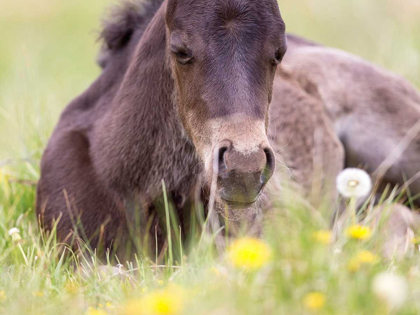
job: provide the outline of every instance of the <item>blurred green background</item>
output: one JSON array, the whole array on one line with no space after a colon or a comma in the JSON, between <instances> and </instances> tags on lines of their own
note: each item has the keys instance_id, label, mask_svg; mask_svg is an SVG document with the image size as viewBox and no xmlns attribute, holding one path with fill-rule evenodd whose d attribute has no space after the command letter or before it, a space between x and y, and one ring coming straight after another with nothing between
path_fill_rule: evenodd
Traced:
<instances>
[{"instance_id":1,"label":"blurred green background","mask_svg":"<svg viewBox=\"0 0 420 315\"><path fill-rule=\"evenodd\" d=\"M95 62L99 45L97 39L100 28L100 20L113 0L0 0L0 161L7 159L29 159L36 170L38 160L62 109L70 100L87 88L99 73L99 69ZM361 56L377 64L400 74L420 86L420 0L354 0L348 1L326 0L279 0L280 7L289 32L295 33L324 44L340 48Z\"/></svg>"}]
</instances>

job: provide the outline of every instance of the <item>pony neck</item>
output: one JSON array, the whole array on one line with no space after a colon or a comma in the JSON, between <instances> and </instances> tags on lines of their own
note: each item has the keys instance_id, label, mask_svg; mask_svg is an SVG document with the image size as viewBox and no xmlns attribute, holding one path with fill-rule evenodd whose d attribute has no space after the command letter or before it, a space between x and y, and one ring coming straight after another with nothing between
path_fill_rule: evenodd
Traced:
<instances>
[{"instance_id":1,"label":"pony neck","mask_svg":"<svg viewBox=\"0 0 420 315\"><path fill-rule=\"evenodd\" d=\"M194 148L186 136L173 101L174 83L166 54L166 30L164 17L165 7L164 3L150 23L142 37L133 56L124 79L109 111L101 122L96 134L98 139L94 145L94 151L95 166L103 180L114 189L123 192L139 191L152 197L160 193L162 179L166 182L168 189L175 187L187 176L191 175L191 171L197 164Z\"/></svg>"}]
</instances>

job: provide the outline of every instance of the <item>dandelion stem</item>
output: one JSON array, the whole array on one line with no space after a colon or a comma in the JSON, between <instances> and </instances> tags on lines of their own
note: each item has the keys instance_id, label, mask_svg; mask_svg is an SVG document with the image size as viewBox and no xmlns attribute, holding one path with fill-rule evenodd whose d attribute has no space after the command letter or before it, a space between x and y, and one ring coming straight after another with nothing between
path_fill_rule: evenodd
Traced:
<instances>
[{"instance_id":1,"label":"dandelion stem","mask_svg":"<svg viewBox=\"0 0 420 315\"><path fill-rule=\"evenodd\" d=\"M352 223L355 224L357 223L356 214L356 208L357 202L356 204L356 199L355 197L351 197L349 203L349 210L351 213L352 219Z\"/></svg>"},{"instance_id":2,"label":"dandelion stem","mask_svg":"<svg viewBox=\"0 0 420 315\"><path fill-rule=\"evenodd\" d=\"M29 266L29 263L27 259L26 255L23 250L20 243L19 245L18 243L18 246L24 258L26 265Z\"/></svg>"}]
</instances>

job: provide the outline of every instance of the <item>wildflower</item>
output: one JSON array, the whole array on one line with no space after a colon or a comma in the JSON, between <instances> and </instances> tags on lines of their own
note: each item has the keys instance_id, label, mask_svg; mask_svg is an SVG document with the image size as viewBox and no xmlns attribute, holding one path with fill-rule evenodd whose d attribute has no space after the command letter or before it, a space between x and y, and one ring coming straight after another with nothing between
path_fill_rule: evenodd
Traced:
<instances>
[{"instance_id":1,"label":"wildflower","mask_svg":"<svg viewBox=\"0 0 420 315\"><path fill-rule=\"evenodd\" d=\"M102 310L89 307L87 311L86 315L107 315L107 312L106 312Z\"/></svg>"},{"instance_id":2,"label":"wildflower","mask_svg":"<svg viewBox=\"0 0 420 315\"><path fill-rule=\"evenodd\" d=\"M378 261L378 257L376 255L369 251L364 250L358 253L357 256L350 260L348 267L350 271L354 272L358 270L364 265L374 264Z\"/></svg>"},{"instance_id":3,"label":"wildflower","mask_svg":"<svg viewBox=\"0 0 420 315\"><path fill-rule=\"evenodd\" d=\"M12 237L12 239L15 244L19 248L22 255L25 261L26 265L29 265L29 263L25 253L23 249L22 248L21 243L23 242L21 237L19 229L15 228L11 228L13 229L10 229L8 234Z\"/></svg>"},{"instance_id":4,"label":"wildflower","mask_svg":"<svg viewBox=\"0 0 420 315\"><path fill-rule=\"evenodd\" d=\"M313 310L317 310L322 308L325 304L326 298L324 294L320 292L311 292L305 296L303 301L304 305L307 309Z\"/></svg>"},{"instance_id":5,"label":"wildflower","mask_svg":"<svg viewBox=\"0 0 420 315\"><path fill-rule=\"evenodd\" d=\"M360 262L364 263L368 263L373 264L378 261L376 260L378 259L376 255L369 251L365 250L358 253L357 258Z\"/></svg>"},{"instance_id":6,"label":"wildflower","mask_svg":"<svg viewBox=\"0 0 420 315\"><path fill-rule=\"evenodd\" d=\"M416 237L411 240L412 244L416 245L420 245L420 237Z\"/></svg>"},{"instance_id":7,"label":"wildflower","mask_svg":"<svg viewBox=\"0 0 420 315\"><path fill-rule=\"evenodd\" d=\"M395 310L400 308L404 303L407 297L408 291L408 287L407 282L405 278L391 273L385 272L377 275L375 277L372 284L372 289L376 296L381 300L386 303L389 309Z\"/></svg>"},{"instance_id":8,"label":"wildflower","mask_svg":"<svg viewBox=\"0 0 420 315\"><path fill-rule=\"evenodd\" d=\"M20 232L18 228L13 228L11 229L10 229L8 233L12 238L12 239L15 243L19 243L22 239L20 235Z\"/></svg>"},{"instance_id":9,"label":"wildflower","mask_svg":"<svg viewBox=\"0 0 420 315\"><path fill-rule=\"evenodd\" d=\"M260 268L264 265L268 263L271 257L271 248L265 243L260 240L253 238L246 237L241 239L236 240L228 249L228 259L232 265L238 268L242 268L255 270Z\"/></svg>"},{"instance_id":10,"label":"wildflower","mask_svg":"<svg viewBox=\"0 0 420 315\"><path fill-rule=\"evenodd\" d=\"M117 267L118 268L118 272L119 274L123 274L124 272L124 265L122 264L117 264L116 268Z\"/></svg>"},{"instance_id":11,"label":"wildflower","mask_svg":"<svg viewBox=\"0 0 420 315\"><path fill-rule=\"evenodd\" d=\"M44 293L40 291L36 291L38 292L33 292L33 295L36 297L43 297L44 295Z\"/></svg>"},{"instance_id":12,"label":"wildflower","mask_svg":"<svg viewBox=\"0 0 420 315\"><path fill-rule=\"evenodd\" d=\"M110 302L106 302L105 307L105 308L110 309L114 309L115 308L113 304Z\"/></svg>"},{"instance_id":13,"label":"wildflower","mask_svg":"<svg viewBox=\"0 0 420 315\"><path fill-rule=\"evenodd\" d=\"M369 227L358 225L353 225L346 230L346 232L349 237L354 239L365 240L370 238L372 233L371 229Z\"/></svg>"},{"instance_id":14,"label":"wildflower","mask_svg":"<svg viewBox=\"0 0 420 315\"><path fill-rule=\"evenodd\" d=\"M98 304L98 307L101 309L106 309L110 310L115 308L112 303L108 302L106 302L105 305L101 304Z\"/></svg>"},{"instance_id":15,"label":"wildflower","mask_svg":"<svg viewBox=\"0 0 420 315\"><path fill-rule=\"evenodd\" d=\"M365 197L371 192L372 184L370 176L363 170L355 168L348 168L339 173L336 180L336 186L338 191L343 197L348 198L360 198Z\"/></svg>"},{"instance_id":16,"label":"wildflower","mask_svg":"<svg viewBox=\"0 0 420 315\"><path fill-rule=\"evenodd\" d=\"M64 288L65 292L71 295L76 295L78 293L79 289L78 285L74 282L73 281L69 281L65 284Z\"/></svg>"},{"instance_id":17,"label":"wildflower","mask_svg":"<svg viewBox=\"0 0 420 315\"><path fill-rule=\"evenodd\" d=\"M126 315L175 315L180 314L183 310L185 302L185 298L184 293L182 289L177 287L168 287L168 288L148 294L139 300L135 300L128 303L123 314Z\"/></svg>"},{"instance_id":18,"label":"wildflower","mask_svg":"<svg viewBox=\"0 0 420 315\"><path fill-rule=\"evenodd\" d=\"M328 245L329 244L332 242L332 235L331 231L327 230L319 230L313 234L314 237L317 242Z\"/></svg>"}]
</instances>

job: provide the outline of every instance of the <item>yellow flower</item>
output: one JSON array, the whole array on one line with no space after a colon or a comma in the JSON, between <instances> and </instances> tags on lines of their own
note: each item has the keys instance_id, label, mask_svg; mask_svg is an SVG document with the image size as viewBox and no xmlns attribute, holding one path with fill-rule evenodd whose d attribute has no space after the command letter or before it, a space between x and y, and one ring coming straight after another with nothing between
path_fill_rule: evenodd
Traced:
<instances>
[{"instance_id":1,"label":"yellow flower","mask_svg":"<svg viewBox=\"0 0 420 315\"><path fill-rule=\"evenodd\" d=\"M269 262L271 257L271 248L266 244L260 240L253 238L246 237L241 239L236 240L228 249L228 259L232 265L238 268L242 268L255 270L260 268Z\"/></svg>"},{"instance_id":2,"label":"yellow flower","mask_svg":"<svg viewBox=\"0 0 420 315\"><path fill-rule=\"evenodd\" d=\"M43 297L44 295L44 293L39 291L38 292L34 292L33 295L36 297Z\"/></svg>"},{"instance_id":3,"label":"yellow flower","mask_svg":"<svg viewBox=\"0 0 420 315\"><path fill-rule=\"evenodd\" d=\"M378 261L378 257L374 254L369 251L364 250L364 251L359 252L353 259L351 259L348 265L348 269L353 272L354 272L360 269L362 265L367 264L374 264Z\"/></svg>"},{"instance_id":4,"label":"yellow flower","mask_svg":"<svg viewBox=\"0 0 420 315\"><path fill-rule=\"evenodd\" d=\"M319 230L313 234L314 237L317 242L328 245L329 244L332 242L332 235L331 231L327 230Z\"/></svg>"},{"instance_id":5,"label":"yellow flower","mask_svg":"<svg viewBox=\"0 0 420 315\"><path fill-rule=\"evenodd\" d=\"M107 315L107 312L106 312L102 310L96 309L89 307L87 312L86 315Z\"/></svg>"},{"instance_id":6,"label":"yellow flower","mask_svg":"<svg viewBox=\"0 0 420 315\"><path fill-rule=\"evenodd\" d=\"M76 295L78 293L79 289L78 285L74 282L72 281L68 281L64 287L65 292L71 295Z\"/></svg>"},{"instance_id":7,"label":"yellow flower","mask_svg":"<svg viewBox=\"0 0 420 315\"><path fill-rule=\"evenodd\" d=\"M4 290L1 290L0 293L0 302L4 301L6 299L6 295Z\"/></svg>"},{"instance_id":8,"label":"yellow flower","mask_svg":"<svg viewBox=\"0 0 420 315\"><path fill-rule=\"evenodd\" d=\"M347 229L347 235L352 238L354 239L365 240L370 238L372 233L371 229L369 227L358 225L353 225Z\"/></svg>"},{"instance_id":9,"label":"yellow flower","mask_svg":"<svg viewBox=\"0 0 420 315\"><path fill-rule=\"evenodd\" d=\"M110 302L106 302L105 307L108 309L114 309L115 308L113 304Z\"/></svg>"},{"instance_id":10,"label":"yellow flower","mask_svg":"<svg viewBox=\"0 0 420 315\"><path fill-rule=\"evenodd\" d=\"M317 310L321 308L325 305L326 299L325 295L323 293L317 292L311 292L305 296L303 301L304 305L307 309L313 310Z\"/></svg>"},{"instance_id":11,"label":"yellow flower","mask_svg":"<svg viewBox=\"0 0 420 315\"><path fill-rule=\"evenodd\" d=\"M115 308L112 303L108 302L106 302L104 306L103 304L98 304L98 307L101 309L109 309L107 310L113 309Z\"/></svg>"},{"instance_id":12,"label":"yellow flower","mask_svg":"<svg viewBox=\"0 0 420 315\"><path fill-rule=\"evenodd\" d=\"M182 312L185 302L185 298L183 289L173 286L171 286L163 290L156 291L145 296L139 300L135 300L131 302L129 302L125 309L124 315L176 315Z\"/></svg>"},{"instance_id":13,"label":"yellow flower","mask_svg":"<svg viewBox=\"0 0 420 315\"><path fill-rule=\"evenodd\" d=\"M370 251L365 250L360 252L359 253L357 256L358 260L363 263L374 264L378 259L378 257Z\"/></svg>"}]
</instances>

